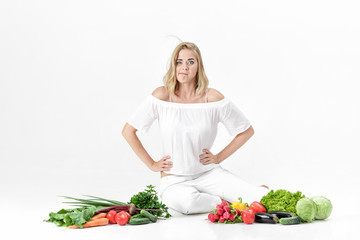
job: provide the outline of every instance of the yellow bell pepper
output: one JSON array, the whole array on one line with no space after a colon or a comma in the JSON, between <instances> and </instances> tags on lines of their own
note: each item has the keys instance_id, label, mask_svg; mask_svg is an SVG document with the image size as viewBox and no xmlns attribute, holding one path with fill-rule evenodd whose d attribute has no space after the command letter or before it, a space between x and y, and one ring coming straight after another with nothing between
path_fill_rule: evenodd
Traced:
<instances>
[{"instance_id":1,"label":"yellow bell pepper","mask_svg":"<svg viewBox=\"0 0 360 240\"><path fill-rule=\"evenodd\" d=\"M248 206L248 204L246 203L242 203L242 199L241 197L237 198L239 199L239 202L233 201L231 206L234 208L235 208L241 211L241 210L245 210Z\"/></svg>"}]
</instances>

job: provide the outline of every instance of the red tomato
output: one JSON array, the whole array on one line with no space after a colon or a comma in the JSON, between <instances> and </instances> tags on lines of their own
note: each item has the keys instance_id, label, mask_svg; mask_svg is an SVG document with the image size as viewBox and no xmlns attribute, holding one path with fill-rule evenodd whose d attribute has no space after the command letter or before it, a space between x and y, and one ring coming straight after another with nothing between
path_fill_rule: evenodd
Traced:
<instances>
[{"instance_id":1,"label":"red tomato","mask_svg":"<svg viewBox=\"0 0 360 240\"><path fill-rule=\"evenodd\" d=\"M117 213L115 217L115 219L116 223L117 223L122 226L127 224L129 220L129 218L130 218L128 213L124 211L120 211L122 212Z\"/></svg>"},{"instance_id":2,"label":"red tomato","mask_svg":"<svg viewBox=\"0 0 360 240\"><path fill-rule=\"evenodd\" d=\"M115 217L117 213L115 210L112 210L108 212L106 216L107 219L109 219L109 223L112 224L116 224Z\"/></svg>"},{"instance_id":3,"label":"red tomato","mask_svg":"<svg viewBox=\"0 0 360 240\"><path fill-rule=\"evenodd\" d=\"M256 201L255 200L252 204L251 202L250 209L252 209L256 212L254 213L266 212L266 210L264 206L260 203Z\"/></svg>"},{"instance_id":4,"label":"red tomato","mask_svg":"<svg viewBox=\"0 0 360 240\"><path fill-rule=\"evenodd\" d=\"M255 220L255 214L246 210L245 209L242 213L242 219L245 224L252 224Z\"/></svg>"}]
</instances>

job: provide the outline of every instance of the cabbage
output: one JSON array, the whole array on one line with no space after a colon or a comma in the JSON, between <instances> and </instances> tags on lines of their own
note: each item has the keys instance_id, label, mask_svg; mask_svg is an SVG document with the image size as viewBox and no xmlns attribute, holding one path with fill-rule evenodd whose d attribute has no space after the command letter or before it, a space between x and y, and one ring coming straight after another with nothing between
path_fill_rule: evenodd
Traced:
<instances>
[{"instance_id":1,"label":"cabbage","mask_svg":"<svg viewBox=\"0 0 360 240\"><path fill-rule=\"evenodd\" d=\"M317 213L314 219L323 220L329 217L332 211L332 205L330 200L322 196L315 196L310 199L313 201L314 201L317 207Z\"/></svg>"},{"instance_id":2,"label":"cabbage","mask_svg":"<svg viewBox=\"0 0 360 240\"><path fill-rule=\"evenodd\" d=\"M297 214L303 221L308 222L312 222L312 221L315 217L317 213L317 207L315 203L311 199L307 198L303 198L299 200L296 205L296 212Z\"/></svg>"}]
</instances>

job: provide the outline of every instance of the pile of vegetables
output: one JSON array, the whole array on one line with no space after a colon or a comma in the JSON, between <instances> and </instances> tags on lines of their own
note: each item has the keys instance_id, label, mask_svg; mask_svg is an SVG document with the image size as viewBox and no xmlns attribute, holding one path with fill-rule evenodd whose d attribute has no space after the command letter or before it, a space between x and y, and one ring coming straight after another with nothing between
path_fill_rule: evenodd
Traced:
<instances>
[{"instance_id":1,"label":"pile of vegetables","mask_svg":"<svg viewBox=\"0 0 360 240\"><path fill-rule=\"evenodd\" d=\"M135 225L144 224L157 221L157 219L165 219L171 217L165 204L159 202L154 186L150 185L143 192L133 195L128 203L87 195L84 195L87 199L64 196L62 197L72 201L63 202L78 207L73 209L62 209L57 212L51 212L49 215L50 218L44 221L53 223L60 227L77 228L84 228L98 226L103 226L109 224L118 224L122 226L127 224L127 223Z\"/></svg>"},{"instance_id":2,"label":"pile of vegetables","mask_svg":"<svg viewBox=\"0 0 360 240\"><path fill-rule=\"evenodd\" d=\"M225 201L215 207L217 208L208 214L208 220L214 223L240 223L242 222L246 224L259 223L269 223L274 224L278 223L285 225L299 224L303 222L311 222L314 220L323 220L329 217L332 211L332 205L330 200L322 196L317 196L310 198L306 198L300 191L293 193L283 189L281 189L276 191L272 190L260 200L260 202L255 201L249 205L246 203L242 203L241 198L239 198L239 202L234 201L231 205Z\"/></svg>"}]
</instances>

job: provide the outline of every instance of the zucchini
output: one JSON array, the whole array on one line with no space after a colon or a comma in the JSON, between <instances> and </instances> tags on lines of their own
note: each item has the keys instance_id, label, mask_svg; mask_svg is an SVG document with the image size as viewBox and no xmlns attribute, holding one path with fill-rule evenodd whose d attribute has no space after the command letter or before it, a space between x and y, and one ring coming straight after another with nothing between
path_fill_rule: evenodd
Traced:
<instances>
[{"instance_id":1,"label":"zucchini","mask_svg":"<svg viewBox=\"0 0 360 240\"><path fill-rule=\"evenodd\" d=\"M142 216L147 218L153 222L156 222L157 221L157 217L145 210L141 210L140 212L140 216L141 214Z\"/></svg>"},{"instance_id":2,"label":"zucchini","mask_svg":"<svg viewBox=\"0 0 360 240\"><path fill-rule=\"evenodd\" d=\"M295 217L281 218L279 221L279 223L285 225L300 224L301 222L301 218L298 216L293 216Z\"/></svg>"},{"instance_id":3,"label":"zucchini","mask_svg":"<svg viewBox=\"0 0 360 240\"><path fill-rule=\"evenodd\" d=\"M271 211L267 213L269 213L275 215L280 219L282 218L286 218L293 217L294 215L293 213L280 211Z\"/></svg>"},{"instance_id":4,"label":"zucchini","mask_svg":"<svg viewBox=\"0 0 360 240\"><path fill-rule=\"evenodd\" d=\"M138 225L147 224L151 222L150 219L146 218L132 218L131 220L131 217L128 223L131 225Z\"/></svg>"},{"instance_id":5,"label":"zucchini","mask_svg":"<svg viewBox=\"0 0 360 240\"><path fill-rule=\"evenodd\" d=\"M269 223L274 224L278 222L279 220L280 219L276 216L272 214L266 213L255 213L255 222L260 223Z\"/></svg>"}]
</instances>

